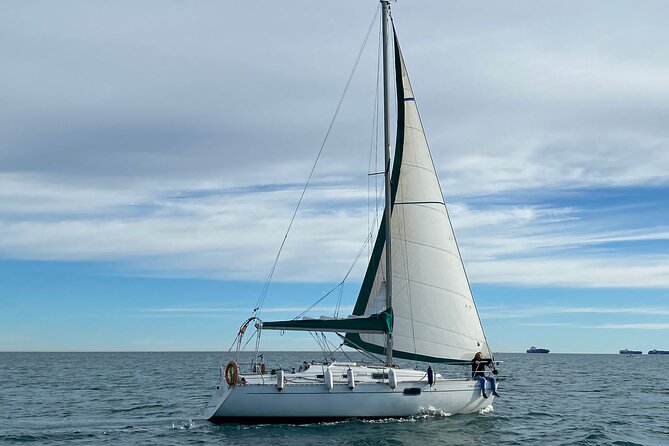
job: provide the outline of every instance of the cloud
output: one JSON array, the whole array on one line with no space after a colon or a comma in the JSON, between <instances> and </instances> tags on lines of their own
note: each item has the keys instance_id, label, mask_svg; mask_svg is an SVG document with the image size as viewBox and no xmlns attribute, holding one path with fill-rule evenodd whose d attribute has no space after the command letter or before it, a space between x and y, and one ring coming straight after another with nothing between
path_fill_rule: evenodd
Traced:
<instances>
[{"instance_id":1,"label":"cloud","mask_svg":"<svg viewBox=\"0 0 669 446\"><path fill-rule=\"evenodd\" d=\"M572 326L572 324L568 323L527 323L523 324L519 324L523 326L540 327L557 327Z\"/></svg>"},{"instance_id":2,"label":"cloud","mask_svg":"<svg viewBox=\"0 0 669 446\"><path fill-rule=\"evenodd\" d=\"M530 318L547 315L568 314L579 314L594 315L598 314L615 315L634 315L657 316L665 316L669 315L669 309L661 307L605 307L583 306L584 307L543 305L535 307L508 307L484 306L479 308L483 318L487 320L497 319Z\"/></svg>"},{"instance_id":3,"label":"cloud","mask_svg":"<svg viewBox=\"0 0 669 446\"><path fill-rule=\"evenodd\" d=\"M634 324L610 324L596 325L588 326L588 328L605 329L620 330L669 330L669 323L636 323Z\"/></svg>"},{"instance_id":4,"label":"cloud","mask_svg":"<svg viewBox=\"0 0 669 446\"><path fill-rule=\"evenodd\" d=\"M188 277L245 280L263 280L272 263L300 192L292 185L272 187L234 188L207 187L200 189L126 189L80 188L40 180L33 189L33 180L6 174L0 177L2 204L0 250L5 258L81 261L119 261L126 266L122 273L164 277ZM597 287L669 287L667 255L645 251L631 256L628 251L610 248L612 244L669 240L667 227L643 227L614 230L600 227L599 220L585 220L581 209L574 207L521 206L500 204L470 206L456 201L450 208L470 277L476 283L489 283ZM285 247L275 279L279 281L336 282L342 279L369 233L378 222L367 215L367 194L356 189L334 183L321 185L309 191ZM351 280L359 280L364 272L366 254L354 269Z\"/></svg>"},{"instance_id":5,"label":"cloud","mask_svg":"<svg viewBox=\"0 0 669 446\"><path fill-rule=\"evenodd\" d=\"M217 313L249 314L250 308L213 307L192 307L181 306L177 307L148 308L142 310L143 312L176 315L183 315ZM293 314L303 312L306 307L262 307L262 313L289 313ZM315 313L328 314L338 310L343 313L351 312L353 306L343 306L339 307L329 306L319 306L312 308L311 313Z\"/></svg>"},{"instance_id":6,"label":"cloud","mask_svg":"<svg viewBox=\"0 0 669 446\"><path fill-rule=\"evenodd\" d=\"M0 85L0 258L121 262L127 275L263 280L271 266L361 40L378 5L351 1L326 15L311 1L288 6L268 2L260 15L255 4L204 2L196 8L176 4L119 2L101 7L78 1L67 7L18 5L0 18L0 50L5 56ZM470 276L474 282L550 286L668 288L668 257L662 248L669 237L661 204L642 216L607 203L564 202L561 195L605 189L614 194L649 185L665 192L669 183L669 131L666 126L669 98L669 65L648 42L668 41L669 33L650 8L622 8L620 14L585 5L577 18L570 9L555 3L472 6L433 1L420 8L393 5L415 91ZM377 221L367 213L378 197L365 191L368 171L378 171L378 153L369 151L374 129L376 47L368 48L316 172L316 178L286 244L275 281L340 281ZM659 245L636 252L611 245L638 246L647 241ZM361 279L364 259L355 267L351 279Z\"/></svg>"},{"instance_id":7,"label":"cloud","mask_svg":"<svg viewBox=\"0 0 669 446\"><path fill-rule=\"evenodd\" d=\"M472 280L480 283L519 284L566 287L603 288L669 288L669 255L647 255L627 256L622 254L614 256L606 255L600 257L582 258L571 257L551 258L531 258L520 260L499 260L488 262L472 262L469 267Z\"/></svg>"}]
</instances>

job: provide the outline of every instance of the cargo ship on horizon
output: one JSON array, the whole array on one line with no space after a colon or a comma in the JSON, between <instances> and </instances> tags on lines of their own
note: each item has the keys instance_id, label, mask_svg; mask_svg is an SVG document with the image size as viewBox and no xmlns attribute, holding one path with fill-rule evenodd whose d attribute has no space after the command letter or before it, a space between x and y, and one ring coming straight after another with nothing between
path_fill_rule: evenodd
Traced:
<instances>
[{"instance_id":1,"label":"cargo ship on horizon","mask_svg":"<svg viewBox=\"0 0 669 446\"><path fill-rule=\"evenodd\" d=\"M648 352L648 354L669 354L669 351L662 350L658 350L654 349Z\"/></svg>"},{"instance_id":2,"label":"cargo ship on horizon","mask_svg":"<svg viewBox=\"0 0 669 446\"><path fill-rule=\"evenodd\" d=\"M550 350L542 348L538 348L534 346L533 346L529 349L525 351L528 353L549 353Z\"/></svg>"},{"instance_id":3,"label":"cargo ship on horizon","mask_svg":"<svg viewBox=\"0 0 669 446\"><path fill-rule=\"evenodd\" d=\"M619 354L642 354L642 351L633 350L623 349L624 350L619 350Z\"/></svg>"}]
</instances>

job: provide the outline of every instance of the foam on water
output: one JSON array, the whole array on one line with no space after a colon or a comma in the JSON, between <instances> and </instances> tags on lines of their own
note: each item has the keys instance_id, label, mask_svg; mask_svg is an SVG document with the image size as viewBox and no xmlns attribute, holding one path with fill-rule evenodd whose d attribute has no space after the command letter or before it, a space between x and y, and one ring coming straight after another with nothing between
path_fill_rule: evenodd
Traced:
<instances>
[{"instance_id":1,"label":"foam on water","mask_svg":"<svg viewBox=\"0 0 669 446\"><path fill-rule=\"evenodd\" d=\"M185 429L195 429L196 427L195 422L194 424L193 420L189 420L186 422L177 423L173 422L172 425L172 429L184 430Z\"/></svg>"},{"instance_id":2,"label":"foam on water","mask_svg":"<svg viewBox=\"0 0 669 446\"><path fill-rule=\"evenodd\" d=\"M479 410L478 413L482 415L488 414L494 412L494 408L491 404L490 406L487 406Z\"/></svg>"},{"instance_id":3,"label":"foam on water","mask_svg":"<svg viewBox=\"0 0 669 446\"><path fill-rule=\"evenodd\" d=\"M418 417L429 418L432 417L448 417L452 416L452 414L436 408L431 406L426 407L428 408L421 408L421 413L415 416Z\"/></svg>"}]
</instances>

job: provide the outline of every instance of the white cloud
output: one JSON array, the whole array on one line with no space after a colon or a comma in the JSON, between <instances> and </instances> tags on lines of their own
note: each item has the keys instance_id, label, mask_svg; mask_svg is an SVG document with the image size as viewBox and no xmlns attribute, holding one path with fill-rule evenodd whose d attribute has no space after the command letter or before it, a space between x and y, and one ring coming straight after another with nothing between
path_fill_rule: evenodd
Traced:
<instances>
[{"instance_id":1,"label":"white cloud","mask_svg":"<svg viewBox=\"0 0 669 446\"><path fill-rule=\"evenodd\" d=\"M15 7L0 19L6 38L0 44L7 61L0 75L0 96L6 102L0 123L0 258L121 262L129 274L263 281L269 270L359 44L376 7L352 1L326 15L312 3L263 5L267 14L258 14L254 3L225 4L207 3L198 8L149 2L140 6L120 3L100 9L81 2L75 11L45 4L36 16L32 7ZM626 222L611 223L624 212L612 209L596 220L576 205L555 205L550 198L559 190L669 185L669 133L666 125L669 96L669 64L649 42L668 41L669 33L650 8L621 7L621 15L586 4L578 17L553 1L532 9L520 4L450 5L435 1L416 8L393 4L407 62L470 276L474 282L587 287L669 287L669 258L660 248L634 253L607 249L604 244L669 240L669 232L661 215L647 221L625 212ZM365 191L349 178L367 174L376 63L373 44L347 99L316 174L320 179L309 193L284 250L275 281L337 281L342 278L369 232ZM361 279L364 260L355 269L351 279ZM499 203L512 194L516 204Z\"/></svg>"},{"instance_id":2,"label":"white cloud","mask_svg":"<svg viewBox=\"0 0 669 446\"><path fill-rule=\"evenodd\" d=\"M300 192L293 187L262 190L204 188L192 190L132 189L109 192L41 181L33 190L30 179L20 180L13 176L0 177L0 188L5 197L21 197L3 201L2 208L5 217L0 220L0 251L6 257L25 259L87 261L119 261L127 266L126 274L248 280L263 280L275 256ZM608 243L669 240L667 227L641 227L617 230L602 228L598 220L586 221L578 208L504 205L474 208L456 201L450 207L470 277L474 282L562 286L603 287L669 287L669 258L663 253L638 253L631 255L624 251L590 250ZM365 193L351 188L332 186L317 188L309 192L287 241L275 278L279 281L336 282L342 279L366 237L371 220L367 217ZM364 271L366 255L354 268L351 280L359 280Z\"/></svg>"},{"instance_id":3,"label":"white cloud","mask_svg":"<svg viewBox=\"0 0 669 446\"><path fill-rule=\"evenodd\" d=\"M583 314L594 315L598 314L613 315L630 315L661 316L669 316L669 309L661 307L603 307L585 306L581 307L544 305L536 307L509 307L485 306L478 308L485 320L499 319L529 318L548 315L567 314ZM523 324L526 325L538 325L536 324Z\"/></svg>"},{"instance_id":4,"label":"white cloud","mask_svg":"<svg viewBox=\"0 0 669 446\"><path fill-rule=\"evenodd\" d=\"M505 284L517 284L564 287L607 288L669 288L669 255L641 255L631 256L623 254L617 255L604 254L600 257L583 258L566 256L542 258L532 258L517 260L498 260L486 262L472 262L468 269L474 282Z\"/></svg>"},{"instance_id":5,"label":"white cloud","mask_svg":"<svg viewBox=\"0 0 669 446\"><path fill-rule=\"evenodd\" d=\"M561 327L572 326L572 324L568 323L527 323L523 324L519 324L523 326L538 327Z\"/></svg>"},{"instance_id":6,"label":"white cloud","mask_svg":"<svg viewBox=\"0 0 669 446\"><path fill-rule=\"evenodd\" d=\"M181 306L177 307L147 308L141 311L151 314L153 313L179 315L183 315L217 313L223 313L246 314L250 313L250 308L220 307L194 307ZM326 315L338 310L342 313L348 313L352 310L352 306L343 306L339 307L331 306L317 306L311 309L310 314L319 313ZM294 306L295 307L262 307L262 313L289 313L294 314L303 312L307 308Z\"/></svg>"},{"instance_id":7,"label":"white cloud","mask_svg":"<svg viewBox=\"0 0 669 446\"><path fill-rule=\"evenodd\" d=\"M669 323L634 323L632 324L610 324L596 325L588 326L588 328L605 329L622 330L669 330Z\"/></svg>"}]
</instances>

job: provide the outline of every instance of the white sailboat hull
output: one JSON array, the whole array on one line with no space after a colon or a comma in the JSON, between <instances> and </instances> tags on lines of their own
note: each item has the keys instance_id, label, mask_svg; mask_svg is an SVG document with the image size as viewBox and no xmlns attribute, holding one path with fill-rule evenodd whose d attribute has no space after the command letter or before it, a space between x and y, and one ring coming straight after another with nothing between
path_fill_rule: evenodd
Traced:
<instances>
[{"instance_id":1,"label":"white sailboat hull","mask_svg":"<svg viewBox=\"0 0 669 446\"><path fill-rule=\"evenodd\" d=\"M449 414L478 412L492 405L493 397L482 399L480 386L476 381L469 379L443 379L439 375L433 385L429 385L427 379L401 380L393 390L388 381L372 382L358 382L352 390L347 382L335 382L330 391L322 379L311 383L286 383L283 389L279 390L274 376L266 376L261 383L251 375L247 383L228 386L224 378L220 383L205 410L205 417L212 422L295 422L310 422L354 418L375 418L404 417L431 412ZM360 368L355 368L356 373L360 374Z\"/></svg>"}]
</instances>

